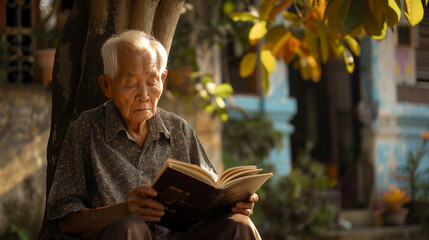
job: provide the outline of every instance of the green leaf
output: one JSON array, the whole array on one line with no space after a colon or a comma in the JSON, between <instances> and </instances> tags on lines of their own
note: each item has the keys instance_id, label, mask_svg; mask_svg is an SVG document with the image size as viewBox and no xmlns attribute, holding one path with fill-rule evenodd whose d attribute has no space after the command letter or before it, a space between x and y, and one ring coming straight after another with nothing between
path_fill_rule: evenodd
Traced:
<instances>
[{"instance_id":1,"label":"green leaf","mask_svg":"<svg viewBox=\"0 0 429 240\"><path fill-rule=\"evenodd\" d=\"M243 78L245 78L249 76L254 72L256 65L257 58L257 54L253 52L248 52L250 53L245 54L242 59L240 63L240 76Z\"/></svg>"},{"instance_id":2,"label":"green leaf","mask_svg":"<svg viewBox=\"0 0 429 240\"><path fill-rule=\"evenodd\" d=\"M213 95L214 94L223 98L227 97L233 93L233 89L231 85L228 83L224 83L219 85L215 88Z\"/></svg>"},{"instance_id":3,"label":"green leaf","mask_svg":"<svg viewBox=\"0 0 429 240\"><path fill-rule=\"evenodd\" d=\"M350 5L347 5L343 4L344 10L343 10L345 15L344 17L344 21L343 30L347 33L349 33L356 29L362 24L363 18L363 7L362 0L348 0L351 2L347 3ZM340 9L341 13L342 9Z\"/></svg>"},{"instance_id":4,"label":"green leaf","mask_svg":"<svg viewBox=\"0 0 429 240\"><path fill-rule=\"evenodd\" d=\"M293 27L291 28L291 32L294 37L300 40L304 39L305 35L305 28L301 23L299 26Z\"/></svg>"},{"instance_id":5,"label":"green leaf","mask_svg":"<svg viewBox=\"0 0 429 240\"><path fill-rule=\"evenodd\" d=\"M374 2L374 11L371 11L368 4L366 2L364 9L364 14L365 14L363 22L363 26L366 33L373 38L379 40L379 39L383 39L385 36L386 31L387 27L386 21L382 17L381 9L378 8L378 4L375 4L378 2Z\"/></svg>"},{"instance_id":6,"label":"green leaf","mask_svg":"<svg viewBox=\"0 0 429 240\"><path fill-rule=\"evenodd\" d=\"M246 21L244 22L254 21L260 19L256 16L255 16L248 12L234 12L229 15L232 20L235 21Z\"/></svg>"},{"instance_id":7,"label":"green leaf","mask_svg":"<svg viewBox=\"0 0 429 240\"><path fill-rule=\"evenodd\" d=\"M222 10L224 14L228 14L234 12L235 8L234 2L232 0L228 0L224 2L222 6Z\"/></svg>"},{"instance_id":8,"label":"green leaf","mask_svg":"<svg viewBox=\"0 0 429 240\"><path fill-rule=\"evenodd\" d=\"M272 51L267 50L263 50L262 52L261 50L261 60L262 64L265 68L268 74L272 73L274 71L276 64L275 58L274 57L271 52Z\"/></svg>"},{"instance_id":9,"label":"green leaf","mask_svg":"<svg viewBox=\"0 0 429 240\"><path fill-rule=\"evenodd\" d=\"M30 239L28 234L26 230L15 225L13 225L12 228L12 232L16 232L17 233L20 240L28 240Z\"/></svg>"},{"instance_id":10,"label":"green leaf","mask_svg":"<svg viewBox=\"0 0 429 240\"><path fill-rule=\"evenodd\" d=\"M258 41L260 39L267 33L266 23L265 21L261 21L257 23L250 29L249 36L249 40L252 42Z\"/></svg>"},{"instance_id":11,"label":"green leaf","mask_svg":"<svg viewBox=\"0 0 429 240\"><path fill-rule=\"evenodd\" d=\"M209 104L205 106L204 105L204 109L208 112L212 112L216 109L215 108L213 104Z\"/></svg>"},{"instance_id":12,"label":"green leaf","mask_svg":"<svg viewBox=\"0 0 429 240\"><path fill-rule=\"evenodd\" d=\"M220 112L220 117L222 122L227 122L228 120L228 114L225 112Z\"/></svg>"},{"instance_id":13,"label":"green leaf","mask_svg":"<svg viewBox=\"0 0 429 240\"><path fill-rule=\"evenodd\" d=\"M339 27L343 25L344 21L344 11L339 10L344 8L343 6L346 2L347 1L339 0L330 0L326 9L324 19L328 21L329 28L335 33L339 32Z\"/></svg>"},{"instance_id":14,"label":"green leaf","mask_svg":"<svg viewBox=\"0 0 429 240\"><path fill-rule=\"evenodd\" d=\"M350 36L346 36L344 39L346 42L349 48L355 56L360 56L361 50L359 43L354 38Z\"/></svg>"},{"instance_id":15,"label":"green leaf","mask_svg":"<svg viewBox=\"0 0 429 240\"><path fill-rule=\"evenodd\" d=\"M203 77L202 82L204 84L206 84L212 81L212 78L208 75L207 75Z\"/></svg>"},{"instance_id":16,"label":"green leaf","mask_svg":"<svg viewBox=\"0 0 429 240\"><path fill-rule=\"evenodd\" d=\"M404 0L404 14L406 17L409 23L413 26L417 25L423 18L424 14L423 5L421 0Z\"/></svg>"}]
</instances>

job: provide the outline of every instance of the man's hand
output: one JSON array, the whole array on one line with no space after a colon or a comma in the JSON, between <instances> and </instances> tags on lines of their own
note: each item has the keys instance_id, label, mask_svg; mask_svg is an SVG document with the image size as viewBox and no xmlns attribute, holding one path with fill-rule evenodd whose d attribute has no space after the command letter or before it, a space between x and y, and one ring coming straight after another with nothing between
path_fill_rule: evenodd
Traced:
<instances>
[{"instance_id":1,"label":"man's hand","mask_svg":"<svg viewBox=\"0 0 429 240\"><path fill-rule=\"evenodd\" d=\"M153 197L157 196L157 192L152 188L146 185L144 185L134 189L130 190L128 193L126 202L129 213L133 214L138 216L147 222L158 222L164 214L164 206L160 203L148 197Z\"/></svg>"},{"instance_id":2,"label":"man's hand","mask_svg":"<svg viewBox=\"0 0 429 240\"><path fill-rule=\"evenodd\" d=\"M258 195L255 193L249 197L248 202L239 202L232 208L232 212L239 213L244 215L249 216L253 214L254 203L258 201L259 199Z\"/></svg>"}]
</instances>

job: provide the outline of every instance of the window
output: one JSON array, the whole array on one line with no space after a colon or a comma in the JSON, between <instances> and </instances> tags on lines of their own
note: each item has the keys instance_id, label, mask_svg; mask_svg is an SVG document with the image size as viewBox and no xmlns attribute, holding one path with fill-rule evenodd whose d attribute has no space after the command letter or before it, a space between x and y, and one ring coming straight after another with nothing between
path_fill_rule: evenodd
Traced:
<instances>
[{"instance_id":1,"label":"window","mask_svg":"<svg viewBox=\"0 0 429 240\"><path fill-rule=\"evenodd\" d=\"M32 78L31 75L33 67L33 41L31 27L31 21L33 2L35 1L27 0L20 1L6 0L0 4L5 4L0 9L0 15L5 16L0 22L0 27L4 27L5 31L1 33L1 40L7 43L7 48L5 56L5 62L3 78L1 80L9 82L30 82Z\"/></svg>"},{"instance_id":2,"label":"window","mask_svg":"<svg viewBox=\"0 0 429 240\"><path fill-rule=\"evenodd\" d=\"M411 102L429 104L429 14L425 14L423 20L416 26L412 28L406 23L399 23L396 33L395 63L395 73L397 85L397 100L400 102ZM401 16L401 22L406 20Z\"/></svg>"}]
</instances>

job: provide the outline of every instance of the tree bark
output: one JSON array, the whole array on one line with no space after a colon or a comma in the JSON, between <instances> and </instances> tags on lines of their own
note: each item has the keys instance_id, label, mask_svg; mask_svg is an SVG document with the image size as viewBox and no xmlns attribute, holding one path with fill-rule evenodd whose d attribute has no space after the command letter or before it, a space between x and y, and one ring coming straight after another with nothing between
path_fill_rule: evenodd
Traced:
<instances>
[{"instance_id":1,"label":"tree bark","mask_svg":"<svg viewBox=\"0 0 429 240\"><path fill-rule=\"evenodd\" d=\"M46 197L49 193L64 138L71 121L75 119L84 111L102 104L106 99L98 86L97 77L104 72L100 50L102 45L109 37L126 29L138 29L154 35L164 46L168 53L184 0L152 0L148 1L136 0L75 0L74 4L63 30L57 48L53 73L52 90L52 106L51 129L47 150L47 164ZM56 222L47 220L46 212L38 239L63 239L62 235Z\"/></svg>"}]
</instances>

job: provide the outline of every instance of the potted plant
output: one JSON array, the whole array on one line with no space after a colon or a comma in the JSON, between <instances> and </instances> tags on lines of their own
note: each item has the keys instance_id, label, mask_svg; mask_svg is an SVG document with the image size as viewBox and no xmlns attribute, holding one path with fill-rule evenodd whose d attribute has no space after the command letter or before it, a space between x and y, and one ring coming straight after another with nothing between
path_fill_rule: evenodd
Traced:
<instances>
[{"instance_id":1,"label":"potted plant","mask_svg":"<svg viewBox=\"0 0 429 240\"><path fill-rule=\"evenodd\" d=\"M409 209L409 213L407 217L407 223L414 224L421 224L429 218L429 167L422 169L421 165L423 161L428 154L428 147L427 145L429 137L429 132L423 130L420 135L422 140L421 145L417 148L415 152L409 151L408 157L406 163L398 168L397 172L393 176L410 191L411 197L411 201L406 205Z\"/></svg>"},{"instance_id":2,"label":"potted plant","mask_svg":"<svg viewBox=\"0 0 429 240\"><path fill-rule=\"evenodd\" d=\"M381 214L383 225L388 226L396 226L403 225L405 221L406 217L408 213L408 209L403 207L404 204L410 201L411 196L406 193L406 189L400 189L395 185L388 185L388 191L384 191L382 195L381 200L383 207L381 210Z\"/></svg>"},{"instance_id":3,"label":"potted plant","mask_svg":"<svg viewBox=\"0 0 429 240\"><path fill-rule=\"evenodd\" d=\"M51 20L56 20L56 14L59 7L60 1L53 1L51 8L43 13L43 17L38 25L33 28L33 34L35 38L36 43L36 47L35 56L36 64L41 73L41 80L45 86L52 81L52 74L55 57L56 47L58 43L60 35L61 30L57 22Z\"/></svg>"}]
</instances>

